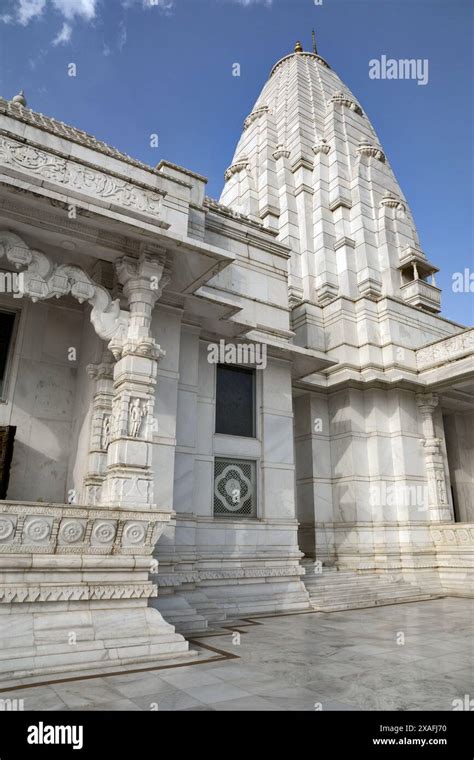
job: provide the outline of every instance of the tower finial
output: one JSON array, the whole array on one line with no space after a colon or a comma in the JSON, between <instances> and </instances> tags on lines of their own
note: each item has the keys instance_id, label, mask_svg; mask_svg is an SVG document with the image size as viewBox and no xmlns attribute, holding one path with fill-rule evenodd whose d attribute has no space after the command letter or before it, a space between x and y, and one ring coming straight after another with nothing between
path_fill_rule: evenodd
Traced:
<instances>
[{"instance_id":1,"label":"tower finial","mask_svg":"<svg viewBox=\"0 0 474 760\"><path fill-rule=\"evenodd\" d=\"M294 50L295 53L299 53L303 52L303 48L301 42L297 40Z\"/></svg>"},{"instance_id":2,"label":"tower finial","mask_svg":"<svg viewBox=\"0 0 474 760\"><path fill-rule=\"evenodd\" d=\"M312 31L312 35L313 53L316 54L317 54L316 38L314 28Z\"/></svg>"},{"instance_id":3,"label":"tower finial","mask_svg":"<svg viewBox=\"0 0 474 760\"><path fill-rule=\"evenodd\" d=\"M23 90L19 90L21 91L11 99L11 102L22 106L26 106L26 99Z\"/></svg>"}]
</instances>

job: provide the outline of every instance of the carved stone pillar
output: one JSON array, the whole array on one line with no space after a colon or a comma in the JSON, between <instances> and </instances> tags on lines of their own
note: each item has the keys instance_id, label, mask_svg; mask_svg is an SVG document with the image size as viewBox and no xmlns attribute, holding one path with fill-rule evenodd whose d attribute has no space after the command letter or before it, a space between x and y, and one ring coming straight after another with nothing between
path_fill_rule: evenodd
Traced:
<instances>
[{"instance_id":1,"label":"carved stone pillar","mask_svg":"<svg viewBox=\"0 0 474 760\"><path fill-rule=\"evenodd\" d=\"M124 257L116 263L117 275L129 304L130 316L126 332L112 340L109 347L117 360L113 375L113 396L110 426L110 440L107 451L107 472L102 489L101 502L104 506L123 507L130 509L154 509L153 492L152 451L153 431L155 427L154 412L154 403L158 361L164 353L155 342L151 334L151 322L153 308L168 278L165 268L166 260L164 254L144 253L138 258Z\"/></svg>"},{"instance_id":2,"label":"carved stone pillar","mask_svg":"<svg viewBox=\"0 0 474 760\"><path fill-rule=\"evenodd\" d=\"M113 358L108 350L104 350L104 354L101 363L88 365L87 370L89 376L95 383L95 388L92 405L92 414L87 474L84 483L84 504L94 506L100 503L101 490L107 470L107 451L110 440L111 421L113 393L113 377L114 365Z\"/></svg>"},{"instance_id":3,"label":"carved stone pillar","mask_svg":"<svg viewBox=\"0 0 474 760\"><path fill-rule=\"evenodd\" d=\"M433 521L450 521L454 518L448 499L444 464L441 452L441 439L436 436L433 414L439 402L438 394L431 393L425 394L417 394L416 398L422 421L424 438L423 442L428 485L428 501L429 519Z\"/></svg>"}]
</instances>

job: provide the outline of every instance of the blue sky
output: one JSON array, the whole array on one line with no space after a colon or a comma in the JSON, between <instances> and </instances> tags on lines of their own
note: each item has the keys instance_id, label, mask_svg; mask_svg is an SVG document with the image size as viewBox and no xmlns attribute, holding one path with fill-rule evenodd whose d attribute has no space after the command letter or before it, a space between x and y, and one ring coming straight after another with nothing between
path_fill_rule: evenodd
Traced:
<instances>
[{"instance_id":1,"label":"blue sky","mask_svg":"<svg viewBox=\"0 0 474 760\"><path fill-rule=\"evenodd\" d=\"M85 130L152 166L163 157L209 177L208 194L218 198L245 117L250 111L275 61L292 50L298 38L310 50L312 27L316 29L319 51L359 99L375 128L413 212L425 254L442 269L437 282L443 289L443 315L457 321L472 324L474 293L453 293L452 274L468 268L473 273L473 152L472 91L473 87L472 0L323 0L322 5L309 0L0 0L0 94L9 99L23 87L30 107ZM429 59L429 80L425 87L412 80L374 80L369 77L369 60L380 57ZM76 63L77 77L68 77L68 63ZM234 62L241 64L241 77L231 76ZM159 147L150 147L150 135L158 134Z\"/></svg>"}]
</instances>

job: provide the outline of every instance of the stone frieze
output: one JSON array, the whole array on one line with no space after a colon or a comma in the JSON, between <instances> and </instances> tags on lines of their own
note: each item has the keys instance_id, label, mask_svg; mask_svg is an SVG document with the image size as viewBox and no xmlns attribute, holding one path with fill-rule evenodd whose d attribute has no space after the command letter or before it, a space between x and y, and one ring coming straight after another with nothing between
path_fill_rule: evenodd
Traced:
<instances>
[{"instance_id":1,"label":"stone frieze","mask_svg":"<svg viewBox=\"0 0 474 760\"><path fill-rule=\"evenodd\" d=\"M159 194L84 165L78 162L56 156L33 146L24 144L3 136L0 140L0 163L8 165L38 176L60 185L66 186L111 202L121 206L154 216L160 216L162 199Z\"/></svg>"}]
</instances>

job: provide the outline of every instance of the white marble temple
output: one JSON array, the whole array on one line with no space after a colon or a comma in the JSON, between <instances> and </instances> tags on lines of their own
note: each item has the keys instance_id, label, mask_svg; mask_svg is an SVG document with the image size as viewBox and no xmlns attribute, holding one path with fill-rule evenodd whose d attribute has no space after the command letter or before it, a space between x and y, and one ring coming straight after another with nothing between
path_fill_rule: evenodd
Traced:
<instances>
[{"instance_id":1,"label":"white marble temple","mask_svg":"<svg viewBox=\"0 0 474 760\"><path fill-rule=\"evenodd\" d=\"M0 408L0 427L16 427L8 490L0 505L0 672L7 682L44 674L192 656L180 632L195 633L247 614L311 609L319 604L345 603L348 591L366 601L363 573L382 579L373 598L397 601L391 573L417 598L473 593L473 331L440 316L440 291L429 278L437 271L421 248L411 212L365 111L322 57L297 49L277 63L247 119L218 202L205 197L205 177L165 161L153 169L71 127L39 115L21 100L0 100L0 268L24 273L24 292L0 294L0 311L16 313ZM266 364L240 362L253 372L253 428L250 436L217 431L217 366L209 360L209 345L221 343L263 351ZM246 494L245 509L219 508L225 488ZM347 573L347 589L334 581L336 570ZM325 568L321 576L306 576L316 562Z\"/></svg>"}]
</instances>

